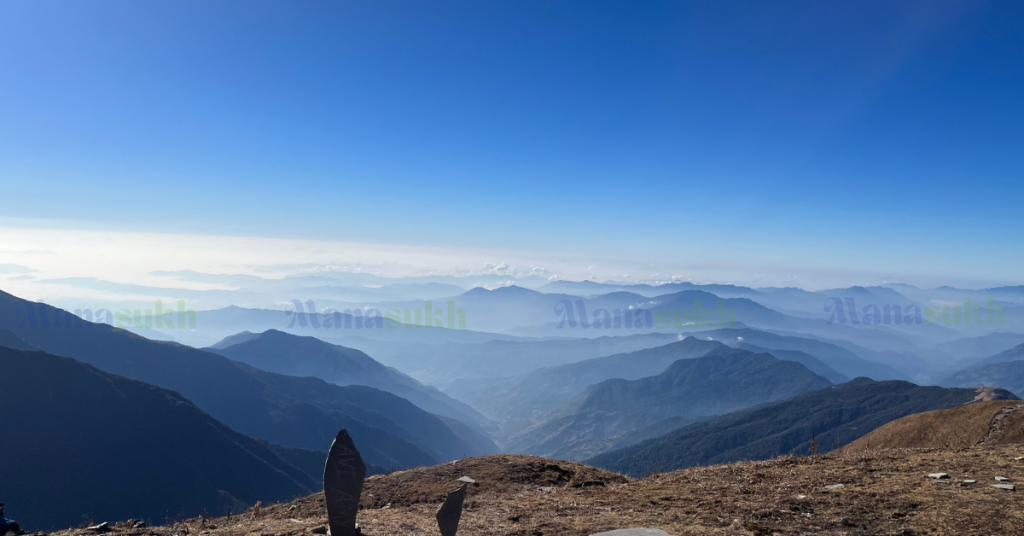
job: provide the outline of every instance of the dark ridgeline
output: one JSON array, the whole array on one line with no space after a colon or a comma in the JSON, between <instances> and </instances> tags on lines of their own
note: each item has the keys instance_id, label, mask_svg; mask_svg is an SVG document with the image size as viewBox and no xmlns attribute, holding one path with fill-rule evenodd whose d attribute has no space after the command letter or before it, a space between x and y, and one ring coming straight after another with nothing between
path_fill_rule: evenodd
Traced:
<instances>
[{"instance_id":1,"label":"dark ridgeline","mask_svg":"<svg viewBox=\"0 0 1024 536\"><path fill-rule=\"evenodd\" d=\"M360 496L366 474L366 467L347 430L343 429L339 432L331 446L324 469L323 483L331 536L354 536L359 533L356 523L356 516L358 511Z\"/></svg>"},{"instance_id":2,"label":"dark ridgeline","mask_svg":"<svg viewBox=\"0 0 1024 536\"><path fill-rule=\"evenodd\" d=\"M257 501L283 501L317 492L318 481L279 456L270 445L236 432L208 415L176 392L101 371L78 361L41 352L0 347L0 367L4 384L0 392L0 427L6 435L0 443L0 478L4 501L26 530L49 530L78 525L85 515L96 513L99 520L147 519L161 524L167 515L198 516L205 511L219 516L228 510L243 511Z\"/></svg>"}]
</instances>

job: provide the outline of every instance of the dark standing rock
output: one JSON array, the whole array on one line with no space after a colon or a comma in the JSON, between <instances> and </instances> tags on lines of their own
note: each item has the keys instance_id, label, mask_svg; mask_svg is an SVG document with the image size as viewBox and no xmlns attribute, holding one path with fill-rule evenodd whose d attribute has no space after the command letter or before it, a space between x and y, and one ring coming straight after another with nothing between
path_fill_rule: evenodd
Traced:
<instances>
[{"instance_id":1,"label":"dark standing rock","mask_svg":"<svg viewBox=\"0 0 1024 536\"><path fill-rule=\"evenodd\" d=\"M455 536L457 532L461 516L468 483L463 483L461 487L456 490L449 493L443 504L438 511L436 516L441 534L441 536Z\"/></svg>"},{"instance_id":2,"label":"dark standing rock","mask_svg":"<svg viewBox=\"0 0 1024 536\"><path fill-rule=\"evenodd\" d=\"M344 428L338 434L330 449L324 471L324 488L331 536L355 536L358 532L356 524L356 517L360 496L366 473L365 465L351 438Z\"/></svg>"}]
</instances>

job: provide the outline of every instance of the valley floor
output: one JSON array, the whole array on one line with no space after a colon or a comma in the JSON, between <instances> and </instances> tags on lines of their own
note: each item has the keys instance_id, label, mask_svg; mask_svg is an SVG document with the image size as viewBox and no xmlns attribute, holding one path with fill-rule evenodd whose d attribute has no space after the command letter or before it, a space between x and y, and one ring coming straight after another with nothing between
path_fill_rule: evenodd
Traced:
<instances>
[{"instance_id":1,"label":"valley floor","mask_svg":"<svg viewBox=\"0 0 1024 536\"><path fill-rule=\"evenodd\" d=\"M479 485L470 487L459 533L465 535L574 536L627 527L656 527L676 535L734 534L967 535L1024 534L1024 489L1006 491L992 487L996 476L1008 477L1011 483L1024 484L1024 444L956 450L895 450L846 453L692 468L635 480L578 464L519 455L493 455L367 479L358 519L364 533L373 536L438 535L434 515L446 492L457 487L455 480L463 475L473 477ZM117 534L172 536L308 536L322 531L327 521L322 493L227 519L190 520L170 526L142 529L114 528ZM949 473L949 483L938 483L926 475L937 472ZM83 536L93 533L79 529L59 532L56 536ZM963 479L978 480L973 486L961 483Z\"/></svg>"}]
</instances>

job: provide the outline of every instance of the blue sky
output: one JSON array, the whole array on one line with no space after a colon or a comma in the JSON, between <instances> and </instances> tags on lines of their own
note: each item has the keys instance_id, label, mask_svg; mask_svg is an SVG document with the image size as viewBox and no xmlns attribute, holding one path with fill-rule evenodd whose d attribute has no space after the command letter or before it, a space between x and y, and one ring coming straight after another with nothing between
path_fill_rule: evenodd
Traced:
<instances>
[{"instance_id":1,"label":"blue sky","mask_svg":"<svg viewBox=\"0 0 1024 536\"><path fill-rule=\"evenodd\" d=\"M10 0L0 3L0 221L10 228L49 226L148 232L235 235L607 255L715 266L771 267L778 276L804 268L897 275L920 274L1019 284L1024 262L1021 199L1024 188L1024 2L461 2L141 1L63 2Z\"/></svg>"}]
</instances>

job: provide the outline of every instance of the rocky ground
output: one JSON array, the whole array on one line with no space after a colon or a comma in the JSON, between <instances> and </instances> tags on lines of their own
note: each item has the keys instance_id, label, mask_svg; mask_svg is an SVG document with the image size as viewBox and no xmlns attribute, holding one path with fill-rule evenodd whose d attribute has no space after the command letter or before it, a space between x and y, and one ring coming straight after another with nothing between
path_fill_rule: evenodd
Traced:
<instances>
[{"instance_id":1,"label":"rocky ground","mask_svg":"<svg viewBox=\"0 0 1024 536\"><path fill-rule=\"evenodd\" d=\"M656 527L676 535L734 534L967 535L1024 534L1024 490L1006 491L992 487L996 476L1009 478L1009 483L1024 483L1024 444L968 448L954 451L909 449L846 453L694 468L634 480L583 465L519 455L489 456L369 478L363 490L359 522L364 534L376 536L439 535L434 515L447 491L457 488L457 478L467 475L477 481L468 494L459 534L512 536L583 535L625 527ZM322 493L288 503L261 507L230 518L193 519L167 526L131 529L129 523L117 523L112 533L136 536L303 536L323 533L327 517ZM82 528L58 532L55 536L85 536L92 533ZM941 472L950 476L940 483L926 475Z\"/></svg>"}]
</instances>

